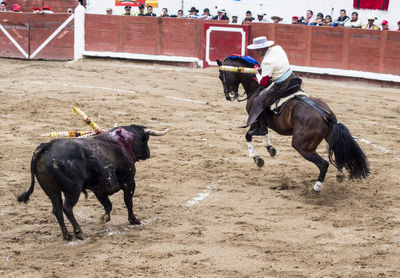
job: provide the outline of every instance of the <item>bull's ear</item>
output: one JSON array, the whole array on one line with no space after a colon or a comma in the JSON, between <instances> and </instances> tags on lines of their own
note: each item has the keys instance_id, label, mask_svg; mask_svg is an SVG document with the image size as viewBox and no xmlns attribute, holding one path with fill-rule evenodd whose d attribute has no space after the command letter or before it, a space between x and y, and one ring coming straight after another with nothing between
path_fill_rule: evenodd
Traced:
<instances>
[{"instance_id":1,"label":"bull's ear","mask_svg":"<svg viewBox=\"0 0 400 278\"><path fill-rule=\"evenodd\" d=\"M220 65L221 67L222 63L221 61L217 59L216 61L219 67Z\"/></svg>"}]
</instances>

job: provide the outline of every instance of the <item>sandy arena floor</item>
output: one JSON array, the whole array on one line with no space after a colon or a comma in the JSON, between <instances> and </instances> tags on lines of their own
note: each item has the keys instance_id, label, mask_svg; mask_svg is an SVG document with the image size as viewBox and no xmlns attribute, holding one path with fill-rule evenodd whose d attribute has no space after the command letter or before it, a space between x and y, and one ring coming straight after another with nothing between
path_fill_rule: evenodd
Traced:
<instances>
[{"instance_id":1,"label":"sandy arena floor","mask_svg":"<svg viewBox=\"0 0 400 278\"><path fill-rule=\"evenodd\" d=\"M305 79L304 89L311 95L325 100L354 135L360 138L358 142L368 156L371 166L371 176L365 181L336 182L334 166L329 168L323 192L318 196L311 195L310 190L318 174L317 168L302 158L290 145L290 138L271 132L272 141L278 152L276 158L270 158L266 150L261 148L261 139L256 140L255 147L267 164L259 170L248 156L243 129L237 128L246 122L244 103L230 103L225 100L216 69L190 69L113 60L89 60L73 63L0 59L0 277L326 277L400 277L400 90L349 82L340 82ZM14 194L27 190L30 184L30 162L33 151L42 142L49 141L39 135L47 132L86 128L70 109L70 104L80 107L103 128L136 123L160 130L168 127L172 131L165 137L151 137L149 145L153 158L137 164L134 211L144 224L136 228L129 225L121 191L112 196L113 208L110 222L105 225L98 223L104 210L91 191L87 201L82 196L75 209L75 214L83 229L85 240L68 242L62 240L59 227L51 211L51 203L37 183L28 205L16 203ZM326 143L318 149L327 160Z\"/></svg>"}]
</instances>

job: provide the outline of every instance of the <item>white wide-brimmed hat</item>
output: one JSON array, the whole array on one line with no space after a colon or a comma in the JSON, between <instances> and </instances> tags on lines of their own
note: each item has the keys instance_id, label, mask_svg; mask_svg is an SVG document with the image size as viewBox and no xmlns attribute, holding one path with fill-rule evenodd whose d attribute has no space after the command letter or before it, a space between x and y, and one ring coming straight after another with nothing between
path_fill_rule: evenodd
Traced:
<instances>
[{"instance_id":1,"label":"white wide-brimmed hat","mask_svg":"<svg viewBox=\"0 0 400 278\"><path fill-rule=\"evenodd\" d=\"M268 47L274 44L276 42L267 40L267 37L263 36L261 37L257 37L253 39L253 44L247 46L248 49L259 49Z\"/></svg>"},{"instance_id":2,"label":"white wide-brimmed hat","mask_svg":"<svg viewBox=\"0 0 400 278\"><path fill-rule=\"evenodd\" d=\"M267 14L263 11L257 11L256 14L258 16L264 16Z\"/></svg>"}]
</instances>

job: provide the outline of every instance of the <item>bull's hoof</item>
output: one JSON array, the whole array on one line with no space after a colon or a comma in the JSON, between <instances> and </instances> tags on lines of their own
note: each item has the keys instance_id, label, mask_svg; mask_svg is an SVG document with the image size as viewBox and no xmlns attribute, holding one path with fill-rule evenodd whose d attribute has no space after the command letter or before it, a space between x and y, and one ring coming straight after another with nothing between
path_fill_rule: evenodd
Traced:
<instances>
[{"instance_id":1,"label":"bull's hoof","mask_svg":"<svg viewBox=\"0 0 400 278\"><path fill-rule=\"evenodd\" d=\"M274 157L276 154L276 149L272 146L267 146L267 150L271 157Z\"/></svg>"},{"instance_id":2,"label":"bull's hoof","mask_svg":"<svg viewBox=\"0 0 400 278\"><path fill-rule=\"evenodd\" d=\"M75 238L79 240L83 240L84 238L83 239L83 235L82 231L75 231L74 234L75 234Z\"/></svg>"},{"instance_id":3,"label":"bull's hoof","mask_svg":"<svg viewBox=\"0 0 400 278\"><path fill-rule=\"evenodd\" d=\"M72 235L68 232L63 232L63 239L67 241L71 241L73 239Z\"/></svg>"},{"instance_id":4,"label":"bull's hoof","mask_svg":"<svg viewBox=\"0 0 400 278\"><path fill-rule=\"evenodd\" d=\"M139 219L135 218L133 219L129 219L129 223L132 225L140 225L141 223Z\"/></svg>"},{"instance_id":5,"label":"bull's hoof","mask_svg":"<svg viewBox=\"0 0 400 278\"><path fill-rule=\"evenodd\" d=\"M110 221L110 215L108 214L104 214L104 215L100 217L100 223L103 224L104 224Z\"/></svg>"},{"instance_id":6,"label":"bull's hoof","mask_svg":"<svg viewBox=\"0 0 400 278\"><path fill-rule=\"evenodd\" d=\"M264 165L264 161L261 157L257 156L255 156L254 159L254 161L259 168L263 167Z\"/></svg>"}]
</instances>

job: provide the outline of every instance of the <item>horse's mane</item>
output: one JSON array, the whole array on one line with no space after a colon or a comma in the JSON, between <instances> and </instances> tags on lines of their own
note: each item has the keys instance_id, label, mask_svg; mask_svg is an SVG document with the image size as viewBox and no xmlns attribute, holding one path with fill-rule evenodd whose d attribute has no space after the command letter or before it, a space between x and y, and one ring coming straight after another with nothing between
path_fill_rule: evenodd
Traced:
<instances>
[{"instance_id":1,"label":"horse's mane","mask_svg":"<svg viewBox=\"0 0 400 278\"><path fill-rule=\"evenodd\" d=\"M243 55L233 55L225 57L224 62L228 60L236 61L237 60L245 64L247 68L248 67L252 67L251 68L257 65L260 67L259 63L253 58L247 55L241 56Z\"/></svg>"}]
</instances>

